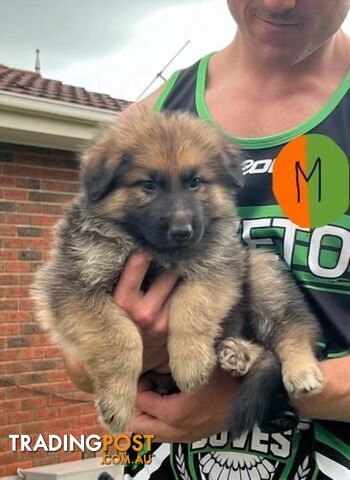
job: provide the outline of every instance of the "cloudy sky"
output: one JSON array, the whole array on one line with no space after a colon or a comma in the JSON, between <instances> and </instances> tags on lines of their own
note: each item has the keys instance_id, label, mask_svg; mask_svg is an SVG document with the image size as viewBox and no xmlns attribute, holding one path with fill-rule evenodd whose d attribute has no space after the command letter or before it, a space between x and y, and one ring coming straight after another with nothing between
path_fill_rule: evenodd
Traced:
<instances>
[{"instance_id":1,"label":"cloudy sky","mask_svg":"<svg viewBox=\"0 0 350 480\"><path fill-rule=\"evenodd\" d=\"M115 97L134 100L178 50L190 39L189 44L163 74L168 78L172 71L192 63L207 52L219 49L231 41L235 31L235 26L227 10L226 0L1 0L0 63L12 67L33 70L35 60L35 49L40 47L42 75L90 90L109 94ZM350 35L350 17L344 26ZM160 84L159 79L149 92Z\"/></svg>"}]
</instances>

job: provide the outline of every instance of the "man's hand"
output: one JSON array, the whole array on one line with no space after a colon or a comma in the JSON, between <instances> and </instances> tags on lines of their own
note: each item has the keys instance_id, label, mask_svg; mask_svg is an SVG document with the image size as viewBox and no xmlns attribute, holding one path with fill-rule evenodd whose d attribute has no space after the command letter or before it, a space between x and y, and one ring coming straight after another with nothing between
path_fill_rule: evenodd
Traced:
<instances>
[{"instance_id":1,"label":"man's hand","mask_svg":"<svg viewBox=\"0 0 350 480\"><path fill-rule=\"evenodd\" d=\"M320 365L324 378L324 387L321 393L314 395L303 395L296 399L291 400L298 411L300 416L307 418L342 421L343 422L350 422L350 354L341 358L330 359L322 361Z\"/></svg>"},{"instance_id":2,"label":"man's hand","mask_svg":"<svg viewBox=\"0 0 350 480\"><path fill-rule=\"evenodd\" d=\"M143 372L153 369L160 371L168 371L168 356L166 347L169 311L170 303L169 299L178 281L177 275L172 272L163 273L156 279L145 294L140 288L151 262L150 258L140 253L134 253L128 260L113 295L116 304L123 309L139 328L142 334L144 346L144 357ZM63 354L66 367L71 380L81 389L93 394L93 385L86 365L79 361Z\"/></svg>"},{"instance_id":3,"label":"man's hand","mask_svg":"<svg viewBox=\"0 0 350 480\"><path fill-rule=\"evenodd\" d=\"M113 296L116 303L132 320L140 329L143 339L144 351L143 368L143 372L156 369L159 371L165 371L168 360L168 355L166 347L170 301L170 297L178 281L178 276L173 272L166 272L162 274L154 281L149 289L146 293L141 290L142 283L152 260L145 255L140 253L135 253L129 258L116 287Z\"/></svg>"},{"instance_id":4,"label":"man's hand","mask_svg":"<svg viewBox=\"0 0 350 480\"><path fill-rule=\"evenodd\" d=\"M181 393L164 396L159 395L152 391L150 385L144 380L140 380L135 412L129 429L137 433L148 433L155 434L156 441L163 442L193 442L227 429L229 422L229 418L236 391L239 387L240 380L229 375L217 368L214 373L208 385L193 393Z\"/></svg>"}]
</instances>

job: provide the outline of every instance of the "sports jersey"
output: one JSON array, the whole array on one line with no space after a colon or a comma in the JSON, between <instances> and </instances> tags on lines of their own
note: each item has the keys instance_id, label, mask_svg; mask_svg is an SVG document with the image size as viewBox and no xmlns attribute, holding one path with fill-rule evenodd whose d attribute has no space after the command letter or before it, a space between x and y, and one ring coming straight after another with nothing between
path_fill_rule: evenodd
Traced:
<instances>
[{"instance_id":1,"label":"sports jersey","mask_svg":"<svg viewBox=\"0 0 350 480\"><path fill-rule=\"evenodd\" d=\"M246 182L238 197L238 210L241 220L240 229L242 240L248 245L273 249L280 255L294 276L308 303L322 325L324 337L320 344L324 358L335 358L350 354L350 211L347 212L331 224L316 228L300 228L285 216L272 193L272 171L275 158L285 144L303 134L314 133L326 135L335 141L349 157L350 147L350 71L336 91L316 115L292 129L280 134L258 138L243 138L231 136L244 152L243 171ZM152 447L153 456L150 465L131 464L126 468L125 479L146 480L249 480L272 479L291 480L350 479L350 424L330 421L310 421L302 419L296 429L278 433L266 433L255 427L253 431L230 443L226 431L190 444L159 444ZM155 110L187 111L215 125L206 104L205 95L208 55L186 69L176 72L165 85L154 106Z\"/></svg>"}]
</instances>

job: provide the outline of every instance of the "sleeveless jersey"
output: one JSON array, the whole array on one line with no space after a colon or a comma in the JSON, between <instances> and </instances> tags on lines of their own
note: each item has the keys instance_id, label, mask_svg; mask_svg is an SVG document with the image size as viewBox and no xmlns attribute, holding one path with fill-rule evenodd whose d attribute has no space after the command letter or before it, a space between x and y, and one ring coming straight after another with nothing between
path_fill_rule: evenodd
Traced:
<instances>
[{"instance_id":1,"label":"sleeveless jersey","mask_svg":"<svg viewBox=\"0 0 350 480\"><path fill-rule=\"evenodd\" d=\"M304 294L310 306L322 325L324 336L321 346L325 358L335 358L350 354L350 210L332 224L323 227L307 229L298 227L284 215L272 193L272 169L274 160L284 145L298 136L309 133L317 133L326 135L335 141L349 157L350 151L350 71L333 95L318 113L307 121L284 133L260 138L247 138L231 137L244 151L243 173L245 177L245 184L238 197L238 212L241 218L241 233L243 241L250 245L274 249L287 264ZM270 479L293 480L350 479L350 424L339 422L302 420L295 430L281 433L266 433L257 428L234 442L229 442L227 433L223 432L190 444L159 444L152 447L153 456L150 465L130 464L125 468L125 479L146 480L251 480ZM205 92L208 55L187 69L175 73L166 84L154 106L155 111L163 109L188 111L214 125L205 101Z\"/></svg>"}]
</instances>

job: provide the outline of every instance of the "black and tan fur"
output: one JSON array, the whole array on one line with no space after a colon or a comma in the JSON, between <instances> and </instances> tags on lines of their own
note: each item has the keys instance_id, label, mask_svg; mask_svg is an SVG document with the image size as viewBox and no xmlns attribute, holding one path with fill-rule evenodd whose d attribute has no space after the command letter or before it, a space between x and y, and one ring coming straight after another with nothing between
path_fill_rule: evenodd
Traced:
<instances>
[{"instance_id":1,"label":"black and tan fur","mask_svg":"<svg viewBox=\"0 0 350 480\"><path fill-rule=\"evenodd\" d=\"M51 261L39 271L34 289L39 318L62 348L84 360L92 373L97 400L103 421L112 432L122 431L130 419L135 401L137 381L142 371L142 338L139 330L130 318L113 302L111 294L127 258L135 249L147 252L152 258L149 281L161 270L175 270L182 279L173 297L170 311L168 345L171 373L181 391L193 391L207 383L218 359L222 367L235 375L246 375L248 385L254 389L254 378L266 377L272 365L280 379L280 360L285 387L290 394L296 395L321 389L321 376L313 352L317 331L315 320L308 311L286 272L282 272L277 258L270 253L246 249L238 238L235 208L235 194L241 183L239 151L224 135L201 121L184 114L158 114L141 111L120 119L111 127L83 154L81 169L82 193L72 204L57 228L56 246ZM242 425L238 425L233 414L233 433L235 437L260 420L265 407L260 401L259 406L251 404L249 412L239 412ZM263 397L263 391L251 391L249 396ZM247 334L254 342L243 341L245 329Z\"/></svg>"}]
</instances>

